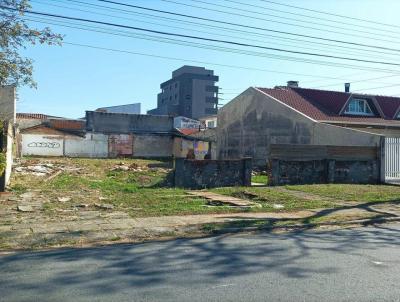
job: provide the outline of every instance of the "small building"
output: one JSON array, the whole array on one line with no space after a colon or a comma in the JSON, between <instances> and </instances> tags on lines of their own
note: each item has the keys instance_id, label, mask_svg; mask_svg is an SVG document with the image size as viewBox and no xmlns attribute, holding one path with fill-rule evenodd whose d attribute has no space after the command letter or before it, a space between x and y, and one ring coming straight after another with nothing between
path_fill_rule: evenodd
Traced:
<instances>
[{"instance_id":1,"label":"small building","mask_svg":"<svg viewBox=\"0 0 400 302\"><path fill-rule=\"evenodd\" d=\"M218 115L209 115L211 116L206 116L199 119L203 128L206 129L215 128L217 127L217 123Z\"/></svg>"},{"instance_id":2,"label":"small building","mask_svg":"<svg viewBox=\"0 0 400 302\"><path fill-rule=\"evenodd\" d=\"M218 116L217 138L218 142L218 158L225 159L248 157L253 157L255 165L264 165L268 160L271 144L288 144L334 146L379 146L382 136L395 137L400 137L400 98L384 96L334 91L300 88L290 82L288 86L280 86L273 88L259 88L251 87L246 90L220 109Z\"/></svg>"},{"instance_id":3,"label":"small building","mask_svg":"<svg viewBox=\"0 0 400 302\"><path fill-rule=\"evenodd\" d=\"M205 67L185 66L173 71L171 79L165 82L160 85L162 92L158 94L157 103L157 108L148 111L147 113L153 115L162 115L183 116L194 119L213 114L217 114L218 96L218 88L215 84L219 80L218 76L214 75L214 71L203 68Z\"/></svg>"},{"instance_id":4,"label":"small building","mask_svg":"<svg viewBox=\"0 0 400 302\"><path fill-rule=\"evenodd\" d=\"M134 104L116 105L117 106L102 107L95 110L95 111L99 112L110 113L117 113L136 114L141 114L141 103L132 103Z\"/></svg>"},{"instance_id":5,"label":"small building","mask_svg":"<svg viewBox=\"0 0 400 302\"><path fill-rule=\"evenodd\" d=\"M174 127L178 129L198 129L202 126L201 125L200 121L196 120L181 116L174 118Z\"/></svg>"}]
</instances>

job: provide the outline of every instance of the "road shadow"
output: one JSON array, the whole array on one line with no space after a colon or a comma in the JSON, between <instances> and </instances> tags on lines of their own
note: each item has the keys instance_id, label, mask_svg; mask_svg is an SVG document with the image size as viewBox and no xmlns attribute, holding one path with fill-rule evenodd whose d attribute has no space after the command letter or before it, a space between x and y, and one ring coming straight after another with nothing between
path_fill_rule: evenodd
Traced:
<instances>
[{"instance_id":1,"label":"road shadow","mask_svg":"<svg viewBox=\"0 0 400 302\"><path fill-rule=\"evenodd\" d=\"M306 279L316 274L328 275L337 273L339 269L335 264L324 260L332 252L345 256L360 255L367 250L378 250L384 247L398 247L400 243L400 230L392 226L379 226L374 228L350 229L329 232L299 231L284 234L262 233L255 235L226 235L195 239L183 239L161 242L119 245L95 248L69 249L31 253L25 252L0 257L0 290L2 299L6 300L17 292L27 293L32 297L50 297L53 293L68 292L68 288L74 287L74 291L87 295L101 294L108 295L126 290L146 291L152 288L165 286L179 289L194 286L208 286L219 284L228 278L260 273L267 274L275 274L294 279Z\"/></svg>"}]
</instances>

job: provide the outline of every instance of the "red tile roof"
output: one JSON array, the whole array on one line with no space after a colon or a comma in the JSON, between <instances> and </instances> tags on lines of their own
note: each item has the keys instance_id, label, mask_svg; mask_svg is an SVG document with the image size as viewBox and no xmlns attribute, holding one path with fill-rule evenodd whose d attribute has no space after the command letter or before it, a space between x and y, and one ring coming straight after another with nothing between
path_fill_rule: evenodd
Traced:
<instances>
[{"instance_id":1,"label":"red tile roof","mask_svg":"<svg viewBox=\"0 0 400 302\"><path fill-rule=\"evenodd\" d=\"M32 113L16 113L17 120L18 119L34 119L45 120L49 117L48 116L44 114Z\"/></svg>"},{"instance_id":2,"label":"red tile roof","mask_svg":"<svg viewBox=\"0 0 400 302\"><path fill-rule=\"evenodd\" d=\"M50 126L55 129L66 130L82 130L84 129L86 124L85 121L81 120L77 120L59 119L50 119L49 122Z\"/></svg>"},{"instance_id":3,"label":"red tile roof","mask_svg":"<svg viewBox=\"0 0 400 302\"><path fill-rule=\"evenodd\" d=\"M352 94L343 92L321 90L301 88L275 87L277 88L256 88L259 90L277 99L288 106L315 120L320 121L351 123L376 124L380 124L400 126L400 120L395 119L395 115L400 107L400 98L383 96L363 95L363 97L376 100L376 104L379 108L374 111L383 111L384 117L378 115L374 116L360 116L340 115L340 112ZM360 94L353 94L359 98Z\"/></svg>"},{"instance_id":4,"label":"red tile roof","mask_svg":"<svg viewBox=\"0 0 400 302\"><path fill-rule=\"evenodd\" d=\"M199 132L199 129L195 128L180 128L178 129L177 127L177 130L181 133L185 135L191 135L195 133Z\"/></svg>"}]
</instances>

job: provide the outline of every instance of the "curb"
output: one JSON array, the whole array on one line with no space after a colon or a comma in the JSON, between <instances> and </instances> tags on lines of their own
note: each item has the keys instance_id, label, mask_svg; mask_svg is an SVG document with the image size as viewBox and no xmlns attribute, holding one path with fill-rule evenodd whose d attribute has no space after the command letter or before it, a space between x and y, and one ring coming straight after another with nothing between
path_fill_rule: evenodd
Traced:
<instances>
[{"instance_id":1,"label":"curb","mask_svg":"<svg viewBox=\"0 0 400 302\"><path fill-rule=\"evenodd\" d=\"M296 224L281 226L271 226L249 227L240 227L224 228L217 230L213 230L209 233L216 234L240 233L243 232L266 231L277 230L285 230L293 228L296 229L310 229L321 226L335 226L354 225L356 224L366 226L372 224L377 224L393 222L400 222L400 217L396 216L397 217L379 217L368 219L362 219L343 221L334 222L318 223L300 224Z\"/></svg>"}]
</instances>

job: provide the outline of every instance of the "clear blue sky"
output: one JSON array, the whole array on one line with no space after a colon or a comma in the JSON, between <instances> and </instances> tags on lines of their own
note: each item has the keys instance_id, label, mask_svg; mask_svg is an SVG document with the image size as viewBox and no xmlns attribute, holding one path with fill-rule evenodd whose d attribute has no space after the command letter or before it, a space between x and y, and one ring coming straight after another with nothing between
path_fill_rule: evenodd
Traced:
<instances>
[{"instance_id":1,"label":"clear blue sky","mask_svg":"<svg viewBox=\"0 0 400 302\"><path fill-rule=\"evenodd\" d=\"M132 34L152 34L97 25L91 25L111 31L122 30L130 37L112 35L64 27L59 25L48 25L56 32L65 35L65 42L74 43L187 60L189 61L170 60L75 46L65 44L61 47L31 46L23 53L34 60L35 76L39 89L19 88L18 111L43 113L74 118L83 117L85 110L92 110L101 107L138 102L142 102L142 112L155 107L160 83L170 78L172 71L185 64L203 66L214 70L220 77L219 85L224 93L222 103L226 103L237 94L250 86L272 87L285 84L287 80L299 80L302 87L318 87L322 89L343 90L343 82L353 82L351 89L361 92L392 95L400 94L400 66L390 66L368 63L361 63L277 52L268 50L198 41L193 42L281 56L287 56L393 70L383 71L360 70L354 67L334 67L212 50L134 38ZM274 0L281 3L392 24L396 26L386 26L330 16L269 3L258 0L235 0L248 6L221 0L201 0L210 3L234 7L234 10L189 0L173 0L182 3L255 17L249 18L175 4L159 0L115 0L120 2L264 28L396 49L400 49L400 1L354 0L334 0L326 1L314 0L292 1ZM226 32L218 29L145 16L141 10L116 6L93 0L78 0L82 2L127 10L132 13L92 7L67 0L32 0L33 10L171 32L233 41L291 50L311 52L356 58L400 63L399 56L395 51L388 54L372 52L375 48L362 48L369 51L352 50L302 42L296 42L278 39L291 36L241 28L259 35L247 34L237 31ZM262 71L216 66L210 63L232 65L271 70ZM311 18L249 6L250 5L311 16ZM200 21L147 12L154 15L196 22ZM283 17L330 25L326 26L283 19ZM281 74L273 71L307 74L312 76ZM88 24L70 21L76 26L87 28ZM235 29L231 26L211 23L202 21L207 25L222 26ZM33 26L42 27L47 25L36 22L30 22ZM190 60L210 62L206 64L189 63ZM386 76L390 77L366 81L356 81ZM399 83L399 86L371 89L375 87L389 86ZM276 22L294 23L296 27ZM328 31L346 32L342 35ZM320 77L331 77L340 79L325 79ZM242 10L251 10L259 13L246 12ZM304 28L299 26L315 27L315 29ZM276 35L276 39L265 35ZM320 19L327 19L337 21L331 22ZM60 22L47 18L51 22ZM346 47L350 45L336 44ZM264 15L271 14L279 17ZM313 40L297 37L309 41Z\"/></svg>"}]
</instances>

